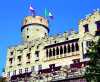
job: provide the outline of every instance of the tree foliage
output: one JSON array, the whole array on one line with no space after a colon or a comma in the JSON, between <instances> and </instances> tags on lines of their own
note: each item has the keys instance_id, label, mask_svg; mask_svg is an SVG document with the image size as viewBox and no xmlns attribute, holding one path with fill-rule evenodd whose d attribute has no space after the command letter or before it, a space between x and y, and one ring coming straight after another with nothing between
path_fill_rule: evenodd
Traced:
<instances>
[{"instance_id":1,"label":"tree foliage","mask_svg":"<svg viewBox=\"0 0 100 82\"><path fill-rule=\"evenodd\" d=\"M92 42L91 45L92 43L91 47L90 47L88 52L87 55L90 59L87 67L85 73L85 75L87 82L100 82L100 39L96 42Z\"/></svg>"}]
</instances>

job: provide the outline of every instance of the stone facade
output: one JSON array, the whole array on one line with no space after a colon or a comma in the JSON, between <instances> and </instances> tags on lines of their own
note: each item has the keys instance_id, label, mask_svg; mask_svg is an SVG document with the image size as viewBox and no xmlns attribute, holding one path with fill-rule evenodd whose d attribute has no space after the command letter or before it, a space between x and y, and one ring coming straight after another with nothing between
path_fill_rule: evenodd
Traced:
<instances>
[{"instance_id":1,"label":"stone facade","mask_svg":"<svg viewBox=\"0 0 100 82\"><path fill-rule=\"evenodd\" d=\"M86 54L88 50L88 48L91 44L91 41L96 41L98 38L100 34L100 11L97 10L87 17L86 18L79 21L79 32L76 32L72 30L71 32L65 32L61 34L53 35L55 36L50 36L48 35L49 31L48 25L48 21L44 18L40 16L34 16L36 17L29 16L25 17L21 30L23 39L23 41L22 43L15 46L9 47L7 51L7 57L4 75L5 78L6 76L9 80L10 81L16 82L16 80L20 81L24 81L29 80L33 82L44 82L62 79L64 79L76 76L82 76L84 73L84 71L88 61L89 61L89 58L87 58Z\"/></svg>"}]
</instances>

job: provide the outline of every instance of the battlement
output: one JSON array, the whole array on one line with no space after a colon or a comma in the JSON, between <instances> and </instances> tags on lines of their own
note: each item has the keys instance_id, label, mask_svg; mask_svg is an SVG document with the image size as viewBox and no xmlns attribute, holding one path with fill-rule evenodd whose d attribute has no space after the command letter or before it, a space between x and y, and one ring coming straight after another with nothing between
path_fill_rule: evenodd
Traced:
<instances>
[{"instance_id":1,"label":"battlement","mask_svg":"<svg viewBox=\"0 0 100 82\"><path fill-rule=\"evenodd\" d=\"M24 18L23 25L24 26L31 24L40 24L46 26L44 27L48 27L48 22L44 17L38 16L32 17L34 16L28 16Z\"/></svg>"},{"instance_id":2,"label":"battlement","mask_svg":"<svg viewBox=\"0 0 100 82\"><path fill-rule=\"evenodd\" d=\"M98 9L96 10L92 13L85 16L85 18L80 20L79 23L79 25L89 24L89 23L97 21L100 19L100 10Z\"/></svg>"}]
</instances>

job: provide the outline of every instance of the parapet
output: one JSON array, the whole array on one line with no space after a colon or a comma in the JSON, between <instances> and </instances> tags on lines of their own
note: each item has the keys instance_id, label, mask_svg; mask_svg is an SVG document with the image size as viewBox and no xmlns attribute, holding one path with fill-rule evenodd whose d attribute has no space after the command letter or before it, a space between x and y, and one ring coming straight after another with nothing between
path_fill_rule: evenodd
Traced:
<instances>
[{"instance_id":1,"label":"parapet","mask_svg":"<svg viewBox=\"0 0 100 82\"><path fill-rule=\"evenodd\" d=\"M45 26L47 29L48 27L48 20L41 16L34 16L36 17L30 16L28 16L24 18L22 26L22 29L28 25L39 24Z\"/></svg>"}]
</instances>

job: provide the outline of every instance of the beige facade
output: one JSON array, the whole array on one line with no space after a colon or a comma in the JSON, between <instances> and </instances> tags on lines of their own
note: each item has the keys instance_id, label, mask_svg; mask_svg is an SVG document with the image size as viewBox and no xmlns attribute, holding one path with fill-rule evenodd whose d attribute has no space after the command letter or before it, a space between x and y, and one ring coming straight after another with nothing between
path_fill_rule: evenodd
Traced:
<instances>
[{"instance_id":1,"label":"beige facade","mask_svg":"<svg viewBox=\"0 0 100 82\"><path fill-rule=\"evenodd\" d=\"M67 65L69 68L71 63L72 64L75 59L79 59L80 61L81 62L90 60L89 59L86 55L89 45L90 47L90 42L93 41L97 40L97 39L100 34L100 11L97 10L87 17L86 18L79 21L79 32L72 31L69 33L70 32L65 32L62 34L60 34L52 36L48 36L49 29L48 26L48 21L44 18L40 16L32 17L33 16L28 16L24 19L22 28L21 28L23 40L23 43L17 45L12 47L8 48L7 53L7 57L5 71L4 75L10 79L11 79L12 76L16 75L25 74L23 73L33 72L37 73L41 70L48 69L48 68L52 69L53 64L55 68L56 67L63 67Z\"/></svg>"}]
</instances>

